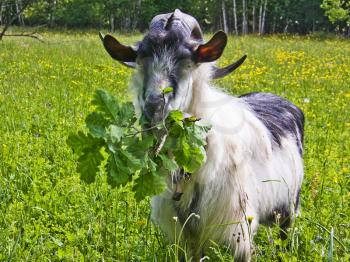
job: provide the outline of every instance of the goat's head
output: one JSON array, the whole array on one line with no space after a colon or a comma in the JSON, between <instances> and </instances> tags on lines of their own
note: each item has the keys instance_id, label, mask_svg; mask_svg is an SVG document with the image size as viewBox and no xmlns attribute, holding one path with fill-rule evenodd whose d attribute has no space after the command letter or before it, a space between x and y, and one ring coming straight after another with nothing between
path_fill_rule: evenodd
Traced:
<instances>
[{"instance_id":1,"label":"goat's head","mask_svg":"<svg viewBox=\"0 0 350 262\"><path fill-rule=\"evenodd\" d=\"M125 65L137 69L135 76L138 87L137 93L139 106L143 113L151 122L156 122L164 118L169 110L175 109L186 110L191 96L194 70L195 71L201 64L216 61L222 54L227 42L227 37L225 33L221 31L217 32L207 43L204 43L202 32L198 23L195 18L177 9L172 13L157 15L151 20L149 32L135 48L123 45L110 35L100 36L106 50L113 58ZM211 71L206 73L211 75L211 78L219 78L225 76L231 72L244 62L246 56L243 56L240 60L224 68L218 68L213 65ZM164 94L163 89L168 87L172 87L172 92Z\"/></svg>"}]
</instances>

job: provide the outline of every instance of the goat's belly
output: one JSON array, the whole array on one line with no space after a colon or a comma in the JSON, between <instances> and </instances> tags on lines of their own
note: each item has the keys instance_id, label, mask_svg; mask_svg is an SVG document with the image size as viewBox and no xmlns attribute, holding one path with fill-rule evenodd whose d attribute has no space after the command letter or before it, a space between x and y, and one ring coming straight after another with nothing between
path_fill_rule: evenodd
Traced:
<instances>
[{"instance_id":1,"label":"goat's belly","mask_svg":"<svg viewBox=\"0 0 350 262\"><path fill-rule=\"evenodd\" d=\"M258 217L260 223L268 223L275 222L276 217L280 216L284 217L291 216L298 212L299 194L303 176L303 161L298 148L291 139L285 139L281 148L275 148L271 156L267 161L263 163L252 160L249 167L251 175L247 180L244 187L248 197L248 208L251 207Z\"/></svg>"}]
</instances>

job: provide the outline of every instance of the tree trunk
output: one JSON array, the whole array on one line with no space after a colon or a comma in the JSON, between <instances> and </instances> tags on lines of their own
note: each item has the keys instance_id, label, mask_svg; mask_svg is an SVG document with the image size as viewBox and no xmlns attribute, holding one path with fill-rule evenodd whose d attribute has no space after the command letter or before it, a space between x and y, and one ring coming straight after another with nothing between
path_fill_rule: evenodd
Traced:
<instances>
[{"instance_id":1,"label":"tree trunk","mask_svg":"<svg viewBox=\"0 0 350 262\"><path fill-rule=\"evenodd\" d=\"M135 12L133 24L133 31L135 31L138 25L140 16L141 14L141 0L137 0L136 3L135 8Z\"/></svg>"},{"instance_id":2,"label":"tree trunk","mask_svg":"<svg viewBox=\"0 0 350 262\"><path fill-rule=\"evenodd\" d=\"M237 36L238 34L237 19L237 11L236 4L236 0L233 0L233 10L234 26L234 31Z\"/></svg>"},{"instance_id":3,"label":"tree trunk","mask_svg":"<svg viewBox=\"0 0 350 262\"><path fill-rule=\"evenodd\" d=\"M130 31L131 27L131 17L130 19L131 14L129 13L127 17L125 18L124 23L125 25L124 30L126 31Z\"/></svg>"},{"instance_id":4,"label":"tree trunk","mask_svg":"<svg viewBox=\"0 0 350 262\"><path fill-rule=\"evenodd\" d=\"M261 34L264 34L265 26L266 9L267 7L267 0L265 0L263 13L262 20L262 29Z\"/></svg>"},{"instance_id":5,"label":"tree trunk","mask_svg":"<svg viewBox=\"0 0 350 262\"><path fill-rule=\"evenodd\" d=\"M242 33L243 35L248 33L248 26L246 12L246 0L242 0L242 21L243 19L242 24Z\"/></svg>"},{"instance_id":6,"label":"tree trunk","mask_svg":"<svg viewBox=\"0 0 350 262\"><path fill-rule=\"evenodd\" d=\"M285 33L287 33L288 32L289 20L290 19L286 18L286 25L283 31Z\"/></svg>"},{"instance_id":7,"label":"tree trunk","mask_svg":"<svg viewBox=\"0 0 350 262\"><path fill-rule=\"evenodd\" d=\"M228 29L227 20L226 13L225 0L222 0L222 12L223 22L224 32L227 33L228 33Z\"/></svg>"},{"instance_id":8,"label":"tree trunk","mask_svg":"<svg viewBox=\"0 0 350 262\"><path fill-rule=\"evenodd\" d=\"M49 27L53 27L54 25L54 14L56 9L57 1L55 0L51 0L50 3L49 9L50 7L49 16Z\"/></svg>"},{"instance_id":9,"label":"tree trunk","mask_svg":"<svg viewBox=\"0 0 350 262\"><path fill-rule=\"evenodd\" d=\"M21 4L20 0L16 0L15 3L16 10L17 16L17 20L19 25L24 26L24 22L22 14L22 12L20 12L21 8Z\"/></svg>"},{"instance_id":10,"label":"tree trunk","mask_svg":"<svg viewBox=\"0 0 350 262\"><path fill-rule=\"evenodd\" d=\"M263 5L262 0L260 0L259 14L259 18L258 31L260 35L262 31L262 11Z\"/></svg>"},{"instance_id":11,"label":"tree trunk","mask_svg":"<svg viewBox=\"0 0 350 262\"><path fill-rule=\"evenodd\" d=\"M110 15L110 20L109 18L110 22L109 20L110 24L110 32L113 33L115 29L115 16L112 10L112 13Z\"/></svg>"},{"instance_id":12,"label":"tree trunk","mask_svg":"<svg viewBox=\"0 0 350 262\"><path fill-rule=\"evenodd\" d=\"M218 27L220 28L223 28L222 16L220 14L219 19Z\"/></svg>"},{"instance_id":13,"label":"tree trunk","mask_svg":"<svg viewBox=\"0 0 350 262\"><path fill-rule=\"evenodd\" d=\"M0 25L3 25L5 23L3 14L5 11L5 4L3 1L0 6Z\"/></svg>"},{"instance_id":14,"label":"tree trunk","mask_svg":"<svg viewBox=\"0 0 350 262\"><path fill-rule=\"evenodd\" d=\"M252 14L252 32L255 33L256 29L255 27L256 25L255 8L256 10L255 1L253 1Z\"/></svg>"},{"instance_id":15,"label":"tree trunk","mask_svg":"<svg viewBox=\"0 0 350 262\"><path fill-rule=\"evenodd\" d=\"M18 15L17 14L17 19L19 26L21 23L21 21L19 11L20 9L18 4L18 0L15 1L16 12Z\"/></svg>"}]
</instances>

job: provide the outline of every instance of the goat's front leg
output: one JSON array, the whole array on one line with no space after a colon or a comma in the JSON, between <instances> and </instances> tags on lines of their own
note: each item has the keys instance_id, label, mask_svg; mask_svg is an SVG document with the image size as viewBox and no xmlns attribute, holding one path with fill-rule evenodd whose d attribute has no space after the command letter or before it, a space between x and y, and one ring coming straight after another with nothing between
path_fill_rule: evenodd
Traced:
<instances>
[{"instance_id":1,"label":"goat's front leg","mask_svg":"<svg viewBox=\"0 0 350 262\"><path fill-rule=\"evenodd\" d=\"M175 243L176 237L179 233L180 229L179 223L177 220L177 215L173 205L174 200L171 199L171 195L167 192L164 192L160 195L153 197L151 202L152 210L151 217L154 223L159 226L166 236L169 243Z\"/></svg>"},{"instance_id":2,"label":"goat's front leg","mask_svg":"<svg viewBox=\"0 0 350 262\"><path fill-rule=\"evenodd\" d=\"M234 261L245 262L249 262L251 259L251 255L253 248L253 237L259 225L257 219L254 219L255 216L251 215L249 216L247 215L245 219L241 224L233 226L233 231L231 232L232 236L230 243L231 249L234 257Z\"/></svg>"},{"instance_id":3,"label":"goat's front leg","mask_svg":"<svg viewBox=\"0 0 350 262\"><path fill-rule=\"evenodd\" d=\"M204 256L203 248L201 248L198 242L199 241L191 240L187 242L187 251L186 255L187 261L183 255L181 262L189 261L194 262L199 262Z\"/></svg>"}]
</instances>

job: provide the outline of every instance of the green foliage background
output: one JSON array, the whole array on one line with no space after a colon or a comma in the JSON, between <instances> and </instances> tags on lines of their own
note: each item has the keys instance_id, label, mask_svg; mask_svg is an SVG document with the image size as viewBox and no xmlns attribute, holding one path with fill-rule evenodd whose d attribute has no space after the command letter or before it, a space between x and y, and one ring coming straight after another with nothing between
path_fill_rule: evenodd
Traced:
<instances>
[{"instance_id":1,"label":"green foliage background","mask_svg":"<svg viewBox=\"0 0 350 262\"><path fill-rule=\"evenodd\" d=\"M42 33L49 43L41 43L32 39L4 38L0 46L0 260L23 261L61 260L156 261L173 261L173 247L165 245L161 233L149 221L150 208L148 199L138 204L134 199L129 187L117 190L109 187L101 172L90 186L80 182L73 154L66 142L69 133L83 128L85 116L93 109L90 101L95 89L102 88L107 89L123 101L130 99L127 89L131 71L110 59L99 41L97 32L65 33L48 33ZM320 40L308 37L287 37L283 36L259 37L231 37L227 49L218 64L225 65L246 53L248 58L244 65L233 74L215 83L234 95L254 91L269 91L287 98L301 107L306 114L305 155L305 178L301 194L301 207L302 215L289 233L289 240L285 243L279 243L276 230L272 231L273 243L268 238L268 229L262 227L257 237L254 261L275 261L279 258L283 261L324 261L330 253L335 261L349 261L350 235L350 105L350 42L337 39ZM225 249L214 244L209 255L212 261L231 261ZM132 43L142 36L118 37L125 43ZM334 229L333 248L330 234Z\"/></svg>"},{"instance_id":2,"label":"green foliage background","mask_svg":"<svg viewBox=\"0 0 350 262\"><path fill-rule=\"evenodd\" d=\"M259 17L264 16L264 33L295 33L304 34L321 31L326 32L336 32L350 35L350 29L348 21L350 7L347 0L236 0L180 0L176 1L156 0L0 0L0 26L5 25L17 11L22 3L30 2L20 19L15 19L14 24L18 25L43 26L65 28L80 28L84 27L99 28L108 28L112 31L118 30L126 32L143 30L147 29L150 21L156 14L173 12L177 8L194 16L205 30L213 30L224 29L224 12L227 22L228 32L234 33L234 1L236 5L238 31L242 33L243 15L243 2L245 2L249 33L258 33ZM266 13L264 7L266 2Z\"/></svg>"}]
</instances>

